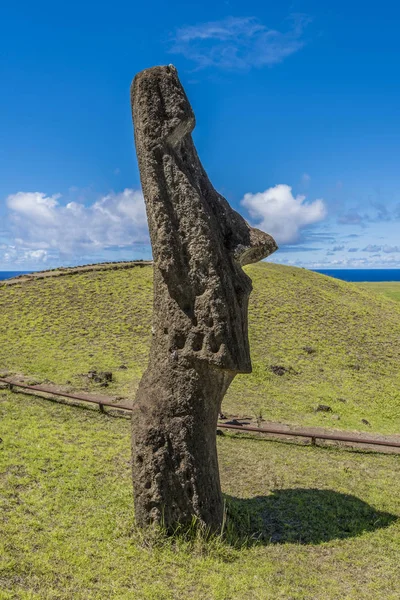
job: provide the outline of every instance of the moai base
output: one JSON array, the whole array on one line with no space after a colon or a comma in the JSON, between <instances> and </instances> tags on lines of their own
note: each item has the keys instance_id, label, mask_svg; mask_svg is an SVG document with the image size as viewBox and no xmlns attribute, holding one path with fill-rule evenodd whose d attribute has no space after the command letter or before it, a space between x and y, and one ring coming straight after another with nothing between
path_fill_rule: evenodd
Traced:
<instances>
[{"instance_id":1,"label":"moai base","mask_svg":"<svg viewBox=\"0 0 400 600\"><path fill-rule=\"evenodd\" d=\"M213 187L199 160L191 135L195 125L195 118L174 66L150 68L138 74L132 83L132 109L136 147L154 257L154 299L153 336L148 367L139 385L132 417L133 478L136 520L141 527L156 522L172 532L177 525L189 525L195 517L210 530L219 530L224 516L216 446L216 424L223 397L236 374L251 372L247 319L248 301L252 286L241 266L264 259L278 248L271 236L251 227Z\"/></svg>"}]
</instances>

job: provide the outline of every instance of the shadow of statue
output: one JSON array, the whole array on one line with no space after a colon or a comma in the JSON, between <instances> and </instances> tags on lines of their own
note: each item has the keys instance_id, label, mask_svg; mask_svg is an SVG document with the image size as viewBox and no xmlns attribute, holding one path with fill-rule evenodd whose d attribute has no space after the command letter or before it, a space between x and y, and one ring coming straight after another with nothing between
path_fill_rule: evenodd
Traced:
<instances>
[{"instance_id":1,"label":"shadow of statue","mask_svg":"<svg viewBox=\"0 0 400 600\"><path fill-rule=\"evenodd\" d=\"M244 499L225 495L227 514L227 522L228 536L248 544L259 543L265 544L274 543L320 544L334 539L341 539L358 536L364 533L387 527L399 518L389 513L379 511L353 495L340 493L332 490L295 488L273 490L270 495Z\"/></svg>"}]
</instances>

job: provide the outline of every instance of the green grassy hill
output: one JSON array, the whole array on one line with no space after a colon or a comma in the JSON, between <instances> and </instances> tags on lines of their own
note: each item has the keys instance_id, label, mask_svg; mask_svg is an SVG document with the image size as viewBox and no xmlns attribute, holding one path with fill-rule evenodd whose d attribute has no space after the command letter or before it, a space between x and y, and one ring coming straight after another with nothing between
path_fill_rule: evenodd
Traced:
<instances>
[{"instance_id":1,"label":"green grassy hill","mask_svg":"<svg viewBox=\"0 0 400 600\"><path fill-rule=\"evenodd\" d=\"M295 424L396 433L400 432L400 304L363 288L302 269L262 263L246 268L253 281L254 288L250 303L249 317L253 372L250 376L237 376L224 401L223 410L226 414L256 417ZM92 385L84 375L91 369L111 370L115 379L106 392L132 398L146 363L151 335L152 266L113 270L87 272L36 280L0 287L0 371L25 374L40 382L46 380L75 389L91 389ZM331 406L331 412L315 412L319 404Z\"/></svg>"},{"instance_id":2,"label":"green grassy hill","mask_svg":"<svg viewBox=\"0 0 400 600\"><path fill-rule=\"evenodd\" d=\"M229 509L228 528L241 536L233 544L231 535L206 542L202 537L165 539L144 534L135 528L130 467L130 420L112 418L90 407L83 409L0 390L0 600L259 600L357 600L398 599L400 536L400 457L335 447L304 446L230 434L217 438L222 489ZM225 412L255 413L261 409L266 417L299 423L312 423L359 428L361 415L371 420L371 429L399 431L398 388L400 303L342 282L299 269L262 264L247 269L255 282L250 311L250 331L254 368L252 376L238 377L225 400ZM117 379L106 391L132 396L146 361L151 327L152 267L89 272L0 287L0 369L75 387L94 387L84 375L90 368L111 369ZM313 413L318 402L330 403L336 414Z\"/></svg>"},{"instance_id":3,"label":"green grassy hill","mask_svg":"<svg viewBox=\"0 0 400 600\"><path fill-rule=\"evenodd\" d=\"M0 600L233 600L378 600L399 600L398 584L400 543L400 456L271 442L265 440L227 435L217 439L222 489L241 532L259 542L233 546L227 540L207 543L200 539L163 540L145 536L135 528L130 467L130 443L129 420L111 418L92 409L84 410L0 390Z\"/></svg>"},{"instance_id":4,"label":"green grassy hill","mask_svg":"<svg viewBox=\"0 0 400 600\"><path fill-rule=\"evenodd\" d=\"M367 291L373 291L384 295L396 301L400 301L400 282L365 282L358 285Z\"/></svg>"}]
</instances>

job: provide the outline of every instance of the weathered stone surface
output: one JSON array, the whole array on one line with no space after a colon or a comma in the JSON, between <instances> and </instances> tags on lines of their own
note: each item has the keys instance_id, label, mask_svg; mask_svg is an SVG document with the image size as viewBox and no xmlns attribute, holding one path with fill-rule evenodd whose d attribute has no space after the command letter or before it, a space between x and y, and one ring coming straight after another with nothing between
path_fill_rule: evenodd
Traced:
<instances>
[{"instance_id":1,"label":"weathered stone surface","mask_svg":"<svg viewBox=\"0 0 400 600\"><path fill-rule=\"evenodd\" d=\"M136 518L139 524L162 523L171 530L176 524L189 524L194 516L211 528L219 528L223 513L216 447L216 425L222 399L236 373L249 373L251 369L247 323L248 298L252 288L250 279L241 266L260 260L275 251L277 247L271 236L251 227L212 186L199 160L191 136L195 123L194 115L174 66L150 68L138 74L132 84L132 109L137 153L154 257L154 297L153 338L148 367L139 386L134 407L132 425L133 474Z\"/></svg>"}]
</instances>

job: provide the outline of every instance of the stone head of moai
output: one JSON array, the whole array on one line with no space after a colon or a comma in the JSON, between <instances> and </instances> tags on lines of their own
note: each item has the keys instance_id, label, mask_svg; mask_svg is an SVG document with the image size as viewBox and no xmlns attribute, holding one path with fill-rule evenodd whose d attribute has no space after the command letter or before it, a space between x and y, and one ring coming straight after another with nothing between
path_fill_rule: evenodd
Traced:
<instances>
[{"instance_id":1,"label":"stone head of moai","mask_svg":"<svg viewBox=\"0 0 400 600\"><path fill-rule=\"evenodd\" d=\"M198 157L191 134L195 126L195 117L174 66L152 68L142 72L135 78L132 88L135 137L144 195L146 202L156 272L155 283L154 327L156 331L157 351L164 353L166 349L188 359L204 361L236 373L248 373L251 369L247 329L247 310L251 281L242 268L246 264L258 261L276 250L276 244L269 235L249 226L246 222L213 187Z\"/></svg>"}]
</instances>

